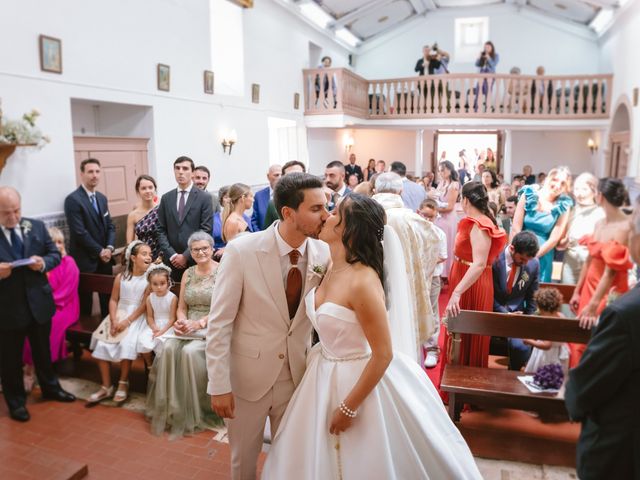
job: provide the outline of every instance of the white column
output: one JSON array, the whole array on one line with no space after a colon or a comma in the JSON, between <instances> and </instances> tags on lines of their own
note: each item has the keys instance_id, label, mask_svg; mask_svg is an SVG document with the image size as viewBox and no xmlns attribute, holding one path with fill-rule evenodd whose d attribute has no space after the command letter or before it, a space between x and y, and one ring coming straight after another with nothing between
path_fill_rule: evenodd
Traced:
<instances>
[{"instance_id":1,"label":"white column","mask_svg":"<svg viewBox=\"0 0 640 480\"><path fill-rule=\"evenodd\" d=\"M504 181L511 184L512 166L512 143L511 130L503 130L503 140L504 144L503 155L503 163Z\"/></svg>"},{"instance_id":2,"label":"white column","mask_svg":"<svg viewBox=\"0 0 640 480\"><path fill-rule=\"evenodd\" d=\"M424 148L423 139L424 129L420 129L416 131L415 159L414 175L421 177L423 172L423 154Z\"/></svg>"}]
</instances>

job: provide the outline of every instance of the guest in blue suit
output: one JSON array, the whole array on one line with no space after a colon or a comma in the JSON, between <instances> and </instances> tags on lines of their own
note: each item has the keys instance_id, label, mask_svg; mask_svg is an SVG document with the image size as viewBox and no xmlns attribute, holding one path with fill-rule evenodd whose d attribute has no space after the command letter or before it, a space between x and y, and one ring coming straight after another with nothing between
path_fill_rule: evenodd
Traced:
<instances>
[{"instance_id":1,"label":"guest in blue suit","mask_svg":"<svg viewBox=\"0 0 640 480\"><path fill-rule=\"evenodd\" d=\"M273 195L273 190L282 173L282 167L276 164L270 167L267 173L267 177L270 185L255 193L253 207L253 213L251 219L251 230L255 232L263 230L269 225L265 225L265 220L269 204Z\"/></svg>"},{"instance_id":2,"label":"guest in blue suit","mask_svg":"<svg viewBox=\"0 0 640 480\"><path fill-rule=\"evenodd\" d=\"M22 363L25 338L29 339L36 371L43 398L70 403L75 397L62 389L52 366L50 348L51 319L55 311L55 304L46 273L59 264L61 257L42 221L21 217L21 201L19 193L11 187L0 187L0 310L0 374L5 402L8 406L10 417L16 421L27 422L30 417L26 407L26 394L23 381ZM29 259L31 264L19 266L14 262Z\"/></svg>"},{"instance_id":3,"label":"guest in blue suit","mask_svg":"<svg viewBox=\"0 0 640 480\"><path fill-rule=\"evenodd\" d=\"M101 172L100 162L96 159L89 158L82 161L80 165L81 185L73 192L66 197L64 204L64 210L70 233L70 247L69 252L76 262L81 272L112 275L112 262L111 256L114 249L115 237L115 226L112 221L109 210L106 196L96 190L100 180ZM91 313L92 295L83 293L80 297L81 309L82 313ZM103 317L108 314L108 295L100 295L101 312Z\"/></svg>"},{"instance_id":4,"label":"guest in blue suit","mask_svg":"<svg viewBox=\"0 0 640 480\"><path fill-rule=\"evenodd\" d=\"M515 235L510 244L497 258L492 265L494 292L494 311L502 313L517 313L532 314L538 309L533 294L538 290L539 280L539 262L536 257L539 247L536 235L528 231L523 231ZM522 339L508 338L509 369L518 370L525 365L531 353L531 346L524 344Z\"/></svg>"}]
</instances>

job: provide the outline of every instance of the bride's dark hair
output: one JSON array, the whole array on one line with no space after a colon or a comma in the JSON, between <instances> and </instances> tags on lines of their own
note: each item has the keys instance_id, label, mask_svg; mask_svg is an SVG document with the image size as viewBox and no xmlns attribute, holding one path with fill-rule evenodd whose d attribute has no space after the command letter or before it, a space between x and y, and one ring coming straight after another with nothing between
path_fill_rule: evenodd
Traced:
<instances>
[{"instance_id":1,"label":"bride's dark hair","mask_svg":"<svg viewBox=\"0 0 640 480\"><path fill-rule=\"evenodd\" d=\"M339 225L344 222L344 231L342 237L342 242L346 250L346 261L350 264L359 262L374 269L383 284L383 249L382 242L386 217L385 211L380 204L368 197L352 193L342 201L338 207L341 219Z\"/></svg>"}]
</instances>

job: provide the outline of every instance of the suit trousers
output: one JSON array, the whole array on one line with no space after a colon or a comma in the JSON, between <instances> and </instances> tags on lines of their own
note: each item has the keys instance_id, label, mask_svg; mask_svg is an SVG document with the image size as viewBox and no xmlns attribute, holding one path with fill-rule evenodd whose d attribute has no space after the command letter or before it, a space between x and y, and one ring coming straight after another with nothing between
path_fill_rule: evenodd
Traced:
<instances>
[{"instance_id":1,"label":"suit trousers","mask_svg":"<svg viewBox=\"0 0 640 480\"><path fill-rule=\"evenodd\" d=\"M254 480L256 476L256 468L258 456L262 449L266 419L269 417L271 429L271 437L273 441L283 415L295 389L288 362L286 360L275 383L265 395L256 401L249 401L235 396L235 418L227 421L228 432L231 451L232 480Z\"/></svg>"},{"instance_id":2,"label":"suit trousers","mask_svg":"<svg viewBox=\"0 0 640 480\"><path fill-rule=\"evenodd\" d=\"M26 394L23 379L23 351L26 337L28 337L31 347L37 378L43 392L56 392L61 388L51 362L50 341L51 321L39 325L33 318L26 328L15 330L0 331L0 373L5 401L11 411L26 405Z\"/></svg>"},{"instance_id":3,"label":"suit trousers","mask_svg":"<svg viewBox=\"0 0 640 480\"><path fill-rule=\"evenodd\" d=\"M441 280L439 275L432 277L430 292L430 300L433 312L436 319L435 324L435 333L425 342L424 346L427 351L439 351L439 344L438 344L440 332L439 298L441 290Z\"/></svg>"},{"instance_id":4,"label":"suit trousers","mask_svg":"<svg viewBox=\"0 0 640 480\"><path fill-rule=\"evenodd\" d=\"M509 370L519 371L526 365L532 352L532 346L525 344L522 339L514 338L508 338L508 348Z\"/></svg>"},{"instance_id":5,"label":"suit trousers","mask_svg":"<svg viewBox=\"0 0 640 480\"><path fill-rule=\"evenodd\" d=\"M79 295L81 315L91 315L93 304L93 293L82 293ZM113 275L113 267L111 263L106 263L99 261L95 271L91 272L84 272L87 273L93 273L107 275ZM99 294L101 317L105 318L109 312L108 308L110 295L106 294Z\"/></svg>"}]
</instances>

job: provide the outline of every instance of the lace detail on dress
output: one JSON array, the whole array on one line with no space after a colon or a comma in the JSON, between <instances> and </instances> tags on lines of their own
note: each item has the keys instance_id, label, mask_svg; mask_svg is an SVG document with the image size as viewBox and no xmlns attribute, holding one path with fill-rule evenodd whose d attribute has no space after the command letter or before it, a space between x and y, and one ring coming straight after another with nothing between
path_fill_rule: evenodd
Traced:
<instances>
[{"instance_id":1,"label":"lace detail on dress","mask_svg":"<svg viewBox=\"0 0 640 480\"><path fill-rule=\"evenodd\" d=\"M158 222L158 206L153 208L138 221L134 226L135 236L141 241L149 245L152 251L152 256L154 260L160 255L156 226Z\"/></svg>"},{"instance_id":2,"label":"lace detail on dress","mask_svg":"<svg viewBox=\"0 0 640 480\"><path fill-rule=\"evenodd\" d=\"M217 269L212 273L208 275L198 275L195 270L197 266L191 266L185 273L186 280L185 289L185 302L188 307L187 316L189 320L197 320L210 312L211 299L214 285L216 278Z\"/></svg>"}]
</instances>

